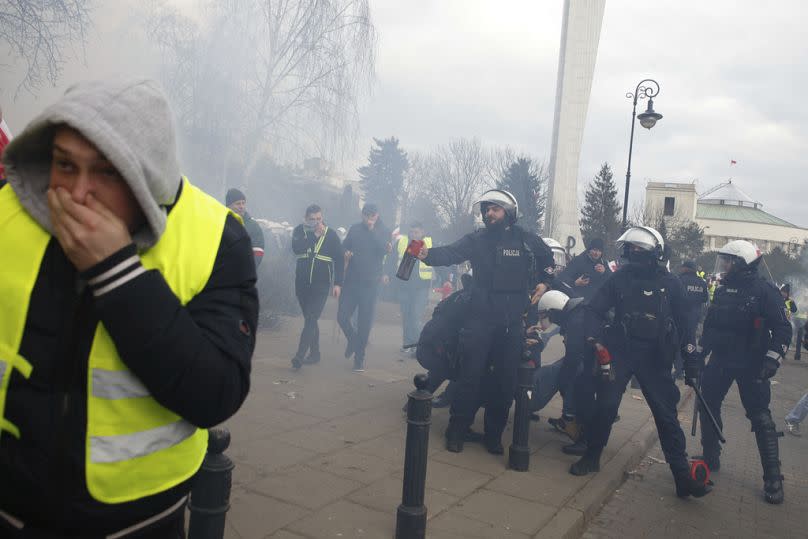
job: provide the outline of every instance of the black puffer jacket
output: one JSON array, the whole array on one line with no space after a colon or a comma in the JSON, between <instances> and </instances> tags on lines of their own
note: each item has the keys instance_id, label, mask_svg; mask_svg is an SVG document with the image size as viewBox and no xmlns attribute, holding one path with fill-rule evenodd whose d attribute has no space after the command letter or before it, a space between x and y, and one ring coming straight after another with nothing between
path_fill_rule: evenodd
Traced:
<instances>
[{"instance_id":1,"label":"black puffer jacket","mask_svg":"<svg viewBox=\"0 0 808 539\"><path fill-rule=\"evenodd\" d=\"M158 495L112 506L95 501L88 492L85 479L85 443L87 416L87 366L90 347L98 320L108 329L122 359L161 404L200 428L219 424L238 410L249 391L250 361L254 347L258 306L251 242L244 228L232 215L227 217L212 273L206 287L183 307L158 271L148 271L101 296L95 298L85 280L101 274L137 252L132 244L82 275L78 274L54 238L48 244L31 298L19 353L35 366L28 380L15 371L11 376L4 415L24 433L19 440L5 433L0 439L0 509L26 523L26 528L56 530L65 536L98 537L117 531L156 515L179 501L190 490L190 480ZM0 535L10 533L0 520Z\"/></svg>"}]
</instances>

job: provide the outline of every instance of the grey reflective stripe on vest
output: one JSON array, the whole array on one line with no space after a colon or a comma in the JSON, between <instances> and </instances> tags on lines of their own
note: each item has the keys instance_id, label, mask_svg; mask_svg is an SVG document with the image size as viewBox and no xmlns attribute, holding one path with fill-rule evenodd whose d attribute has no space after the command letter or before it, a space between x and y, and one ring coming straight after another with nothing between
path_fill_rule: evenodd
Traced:
<instances>
[{"instance_id":1,"label":"grey reflective stripe on vest","mask_svg":"<svg viewBox=\"0 0 808 539\"><path fill-rule=\"evenodd\" d=\"M131 434L112 436L92 436L90 441L91 447L91 453L90 458L93 463L109 463L129 460L147 455L176 445L196 433L196 427L184 420L180 420L170 424L144 431Z\"/></svg>"},{"instance_id":2,"label":"grey reflective stripe on vest","mask_svg":"<svg viewBox=\"0 0 808 539\"><path fill-rule=\"evenodd\" d=\"M8 363L5 361L0 360L0 381L2 381L5 371L7 367Z\"/></svg>"},{"instance_id":3,"label":"grey reflective stripe on vest","mask_svg":"<svg viewBox=\"0 0 808 539\"><path fill-rule=\"evenodd\" d=\"M129 371L113 371L101 369L93 369L92 376L92 393L94 397L112 400L130 398L149 397L150 393L138 378L134 374Z\"/></svg>"}]
</instances>

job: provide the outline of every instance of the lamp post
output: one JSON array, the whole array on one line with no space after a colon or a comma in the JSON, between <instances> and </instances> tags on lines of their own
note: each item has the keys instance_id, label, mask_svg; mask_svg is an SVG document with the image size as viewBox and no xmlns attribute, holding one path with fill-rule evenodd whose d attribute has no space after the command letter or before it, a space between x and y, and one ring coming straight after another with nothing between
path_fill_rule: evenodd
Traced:
<instances>
[{"instance_id":1,"label":"lamp post","mask_svg":"<svg viewBox=\"0 0 808 539\"><path fill-rule=\"evenodd\" d=\"M638 83L634 93L628 92L625 97L633 100L633 104L628 161L626 176L622 223L623 230L626 229L631 169L631 163L635 122L635 118L639 119L641 126L650 130L662 116L653 109L653 98L657 96L660 90L659 84L654 79L646 79ZM638 99L644 99L648 97L648 103L646 111L638 115L636 113Z\"/></svg>"}]
</instances>

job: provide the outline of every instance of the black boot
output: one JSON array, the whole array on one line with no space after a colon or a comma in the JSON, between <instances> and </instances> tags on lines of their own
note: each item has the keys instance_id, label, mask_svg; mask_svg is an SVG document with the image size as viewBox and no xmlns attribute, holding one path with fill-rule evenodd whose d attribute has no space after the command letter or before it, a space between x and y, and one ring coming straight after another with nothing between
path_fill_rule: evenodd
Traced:
<instances>
[{"instance_id":1,"label":"black boot","mask_svg":"<svg viewBox=\"0 0 808 539\"><path fill-rule=\"evenodd\" d=\"M688 471L674 473L675 486L677 496L683 498L690 496L698 498L707 495L711 490L711 486L702 482L697 481L690 476Z\"/></svg>"},{"instance_id":2,"label":"black boot","mask_svg":"<svg viewBox=\"0 0 808 539\"><path fill-rule=\"evenodd\" d=\"M601 456L602 448L588 448L580 460L572 464L569 471L572 475L581 476L600 471L599 461Z\"/></svg>"},{"instance_id":3,"label":"black boot","mask_svg":"<svg viewBox=\"0 0 808 539\"><path fill-rule=\"evenodd\" d=\"M704 455L703 458L710 472L716 472L720 470L720 459L719 454L715 453L717 454L711 455Z\"/></svg>"},{"instance_id":4,"label":"black boot","mask_svg":"<svg viewBox=\"0 0 808 539\"><path fill-rule=\"evenodd\" d=\"M463 451L464 443L468 427L460 427L450 424L445 433L446 439L445 447L449 452L459 453Z\"/></svg>"},{"instance_id":5,"label":"black boot","mask_svg":"<svg viewBox=\"0 0 808 539\"><path fill-rule=\"evenodd\" d=\"M291 363L293 369L297 370L301 368L303 363L302 359L298 356L296 354L296 356L292 358Z\"/></svg>"},{"instance_id":6,"label":"black boot","mask_svg":"<svg viewBox=\"0 0 808 539\"><path fill-rule=\"evenodd\" d=\"M488 452L495 455L500 455L504 454L504 449L503 445L501 441L501 434L497 435L490 435L485 433L483 442L485 447Z\"/></svg>"},{"instance_id":7,"label":"black boot","mask_svg":"<svg viewBox=\"0 0 808 539\"><path fill-rule=\"evenodd\" d=\"M569 444L562 447L562 452L569 455L582 456L585 454L588 446L585 440L581 439L573 444Z\"/></svg>"},{"instance_id":8,"label":"black boot","mask_svg":"<svg viewBox=\"0 0 808 539\"><path fill-rule=\"evenodd\" d=\"M764 497L765 501L771 504L782 504L784 500L783 477L781 473L779 457L779 437L782 435L776 431L773 421L769 418L768 422L755 430L755 435L759 450L764 476Z\"/></svg>"}]
</instances>

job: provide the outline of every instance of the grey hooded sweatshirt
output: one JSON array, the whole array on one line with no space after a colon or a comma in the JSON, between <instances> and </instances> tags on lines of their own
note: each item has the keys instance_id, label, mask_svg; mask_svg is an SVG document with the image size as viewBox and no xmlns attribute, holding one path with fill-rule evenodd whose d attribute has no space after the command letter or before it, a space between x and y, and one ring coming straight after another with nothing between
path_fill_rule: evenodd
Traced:
<instances>
[{"instance_id":1,"label":"grey hooded sweatshirt","mask_svg":"<svg viewBox=\"0 0 808 539\"><path fill-rule=\"evenodd\" d=\"M166 224L166 207L174 202L181 180L176 154L175 132L168 101L156 82L144 80L129 83L85 82L72 86L61 100L47 108L32 121L6 148L3 157L7 173L7 179L25 208L45 229L52 233L46 194L48 188L52 146L56 125L66 124L76 129L95 145L118 170L131 189L146 219L147 225L134 233L133 240L141 248L154 244L164 231Z\"/></svg>"}]
</instances>

